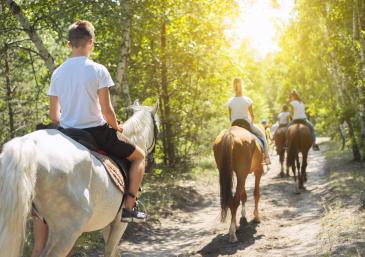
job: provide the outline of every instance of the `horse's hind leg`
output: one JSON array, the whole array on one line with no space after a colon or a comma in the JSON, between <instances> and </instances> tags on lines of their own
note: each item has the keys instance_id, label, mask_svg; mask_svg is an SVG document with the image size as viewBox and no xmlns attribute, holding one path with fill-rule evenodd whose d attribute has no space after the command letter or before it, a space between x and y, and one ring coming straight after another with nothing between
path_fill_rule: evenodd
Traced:
<instances>
[{"instance_id":1,"label":"horse's hind leg","mask_svg":"<svg viewBox=\"0 0 365 257\"><path fill-rule=\"evenodd\" d=\"M120 222L120 214L117 214L116 218L115 219L109 226L105 228L103 232L104 234L104 239L108 239L106 241L104 257L113 257L118 256L117 253L118 244L127 226L127 223L124 223Z\"/></svg>"},{"instance_id":2,"label":"horse's hind leg","mask_svg":"<svg viewBox=\"0 0 365 257\"><path fill-rule=\"evenodd\" d=\"M307 153L303 153L302 158L302 165L301 170L303 181L302 185L303 184L305 183L303 182L307 182L307 172L306 174L307 163L308 151ZM303 185L302 186L304 189Z\"/></svg>"},{"instance_id":3,"label":"horse's hind leg","mask_svg":"<svg viewBox=\"0 0 365 257\"><path fill-rule=\"evenodd\" d=\"M254 221L258 223L260 222L260 218L258 206L259 205L260 193L260 181L263 170L262 164L261 166L261 170L259 170L256 172L255 173L255 185L254 194L255 202L254 217Z\"/></svg>"},{"instance_id":4,"label":"horse's hind leg","mask_svg":"<svg viewBox=\"0 0 365 257\"><path fill-rule=\"evenodd\" d=\"M284 150L281 150L280 153L279 157L281 166L280 176L283 177L284 177L284 163L283 165L284 161L284 158L285 154Z\"/></svg>"},{"instance_id":5,"label":"horse's hind leg","mask_svg":"<svg viewBox=\"0 0 365 257\"><path fill-rule=\"evenodd\" d=\"M292 166L291 164L292 168L293 175L294 177L294 181L295 193L298 194L300 193L297 181L296 166L295 162L297 161L295 160L294 159Z\"/></svg>"},{"instance_id":6,"label":"horse's hind leg","mask_svg":"<svg viewBox=\"0 0 365 257\"><path fill-rule=\"evenodd\" d=\"M245 184L247 177L248 174L245 174L243 180L243 185L241 197L242 207L241 213L241 217L244 218L246 217L245 204L247 200L247 192L246 194Z\"/></svg>"},{"instance_id":7,"label":"horse's hind leg","mask_svg":"<svg viewBox=\"0 0 365 257\"><path fill-rule=\"evenodd\" d=\"M240 204L240 200L242 195L242 187L243 189L242 183L243 179L241 176L242 173L237 174L237 183L236 192L230 205L231 215L231 224L229 228L229 241L232 243L237 242L236 229L237 231L237 209Z\"/></svg>"}]
</instances>

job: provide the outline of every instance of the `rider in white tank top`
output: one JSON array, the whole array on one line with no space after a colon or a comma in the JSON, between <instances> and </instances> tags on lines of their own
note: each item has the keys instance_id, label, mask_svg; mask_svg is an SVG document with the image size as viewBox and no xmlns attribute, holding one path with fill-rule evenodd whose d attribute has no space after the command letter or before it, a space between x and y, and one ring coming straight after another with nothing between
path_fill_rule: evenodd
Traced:
<instances>
[{"instance_id":1,"label":"rider in white tank top","mask_svg":"<svg viewBox=\"0 0 365 257\"><path fill-rule=\"evenodd\" d=\"M254 119L252 106L253 102L249 97L243 95L242 80L237 78L233 81L233 86L235 93L235 97L230 98L228 102L230 117L231 124L237 120L244 120L248 122L251 126L251 130L253 134L260 138L264 144L264 149L265 161L266 165L271 163L269 156L268 149L268 144L264 132L260 130L257 126L253 124L253 119Z\"/></svg>"}]
</instances>

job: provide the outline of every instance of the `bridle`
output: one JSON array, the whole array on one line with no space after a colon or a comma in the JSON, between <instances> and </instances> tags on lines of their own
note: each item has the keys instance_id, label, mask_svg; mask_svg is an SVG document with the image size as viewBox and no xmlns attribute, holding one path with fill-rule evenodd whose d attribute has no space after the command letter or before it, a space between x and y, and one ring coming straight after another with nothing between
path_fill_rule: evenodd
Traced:
<instances>
[{"instance_id":1,"label":"bridle","mask_svg":"<svg viewBox=\"0 0 365 257\"><path fill-rule=\"evenodd\" d=\"M151 144L152 145L147 148L147 154L146 158L147 162L146 170L148 170L148 172L155 163L154 154L156 148L156 144L158 132L158 129L155 117L153 113L151 112L150 112L153 123L154 129L154 134L153 139Z\"/></svg>"}]
</instances>

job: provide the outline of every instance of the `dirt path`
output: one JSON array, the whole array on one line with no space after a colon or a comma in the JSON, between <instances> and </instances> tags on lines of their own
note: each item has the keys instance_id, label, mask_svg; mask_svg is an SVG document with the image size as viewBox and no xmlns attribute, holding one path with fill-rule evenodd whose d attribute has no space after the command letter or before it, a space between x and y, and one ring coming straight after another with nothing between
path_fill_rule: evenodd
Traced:
<instances>
[{"instance_id":1,"label":"dirt path","mask_svg":"<svg viewBox=\"0 0 365 257\"><path fill-rule=\"evenodd\" d=\"M294 194L294 187L292 178L278 178L279 168L277 155L272 157L273 164L270 171L266 172L261 181L261 193L260 208L262 220L260 224L253 223L253 192L254 176L249 176L246 187L248 195L246 211L248 221L241 221L241 226L237 232L238 242L233 244L228 243L227 231L229 226L228 222L223 224L219 222L219 197L217 172L213 171L197 181L180 184L195 198L191 200L191 206L173 212L168 217L160 219L162 224L147 230L143 228L134 233L132 242L130 234L121 244L122 256L126 257L149 256L269 256L315 256L321 253L320 245L317 240L317 236L320 231L320 217L323 210L321 203L321 198L326 188L327 177L326 164L323 154L324 148L319 152L310 151L308 170L308 181L306 185L306 190L299 195Z\"/></svg>"}]
</instances>

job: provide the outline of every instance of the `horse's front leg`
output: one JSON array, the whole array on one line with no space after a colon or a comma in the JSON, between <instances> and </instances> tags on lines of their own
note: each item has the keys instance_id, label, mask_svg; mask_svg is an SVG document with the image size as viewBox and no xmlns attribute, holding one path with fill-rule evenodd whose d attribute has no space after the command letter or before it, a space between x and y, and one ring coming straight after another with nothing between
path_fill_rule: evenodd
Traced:
<instances>
[{"instance_id":1,"label":"horse's front leg","mask_svg":"<svg viewBox=\"0 0 365 257\"><path fill-rule=\"evenodd\" d=\"M120 211L116 216L116 217L112 223L104 229L104 239L106 240L105 245L105 251L104 256L107 257L115 257L120 255L117 255L117 250L119 242L127 227L127 223L122 222L120 221L121 217Z\"/></svg>"}]
</instances>

